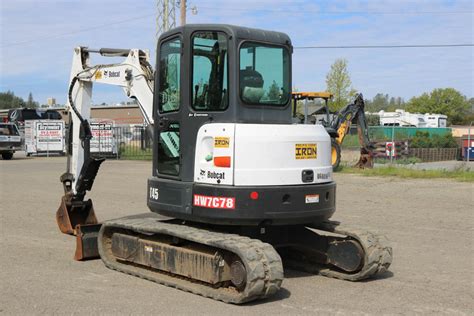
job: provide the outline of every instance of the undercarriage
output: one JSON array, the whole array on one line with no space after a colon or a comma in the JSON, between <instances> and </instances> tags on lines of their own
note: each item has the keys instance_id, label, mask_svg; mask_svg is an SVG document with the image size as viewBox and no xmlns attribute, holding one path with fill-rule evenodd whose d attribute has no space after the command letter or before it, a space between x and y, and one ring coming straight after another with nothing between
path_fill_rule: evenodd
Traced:
<instances>
[{"instance_id":1,"label":"undercarriage","mask_svg":"<svg viewBox=\"0 0 474 316\"><path fill-rule=\"evenodd\" d=\"M350 281L356 281L372 277L387 270L392 260L392 250L387 244L384 238L369 232L344 229L339 229L337 222L326 222L311 228L299 225L274 227L227 227L206 225L174 220L163 220L155 214L147 213L113 220L103 223L98 236L98 247L99 253L106 266L112 269L196 294L229 303L239 304L254 300L267 298L278 291L283 281L283 267Z\"/></svg>"}]
</instances>

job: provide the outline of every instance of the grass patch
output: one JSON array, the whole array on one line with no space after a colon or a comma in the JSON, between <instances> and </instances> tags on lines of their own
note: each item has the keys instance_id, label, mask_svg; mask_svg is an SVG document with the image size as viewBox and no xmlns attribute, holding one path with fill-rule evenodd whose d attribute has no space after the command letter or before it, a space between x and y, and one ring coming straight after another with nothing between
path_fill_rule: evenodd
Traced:
<instances>
[{"instance_id":1,"label":"grass patch","mask_svg":"<svg viewBox=\"0 0 474 316\"><path fill-rule=\"evenodd\" d=\"M423 161L419 158L415 157L403 157L395 159L394 158L394 163L397 164L408 165L417 163L421 163ZM374 163L383 164L389 164L391 163L390 159L386 158L375 158L374 161Z\"/></svg>"},{"instance_id":2,"label":"grass patch","mask_svg":"<svg viewBox=\"0 0 474 316\"><path fill-rule=\"evenodd\" d=\"M358 135L346 135L343 142L341 146L343 149L347 149L355 147L360 148L360 144L359 140Z\"/></svg>"},{"instance_id":3,"label":"grass patch","mask_svg":"<svg viewBox=\"0 0 474 316\"><path fill-rule=\"evenodd\" d=\"M152 160L152 149L147 148L149 149L141 150L141 149L134 146L121 145L120 150L120 159L127 160Z\"/></svg>"},{"instance_id":4,"label":"grass patch","mask_svg":"<svg viewBox=\"0 0 474 316\"><path fill-rule=\"evenodd\" d=\"M474 172L466 170L456 170L452 171L440 170L419 170L400 167L388 166L376 168L370 169L361 169L349 167L342 167L338 170L342 173L356 174L360 174L366 176L382 176L406 178L428 179L439 178L451 179L459 181L468 182L474 182Z\"/></svg>"}]
</instances>

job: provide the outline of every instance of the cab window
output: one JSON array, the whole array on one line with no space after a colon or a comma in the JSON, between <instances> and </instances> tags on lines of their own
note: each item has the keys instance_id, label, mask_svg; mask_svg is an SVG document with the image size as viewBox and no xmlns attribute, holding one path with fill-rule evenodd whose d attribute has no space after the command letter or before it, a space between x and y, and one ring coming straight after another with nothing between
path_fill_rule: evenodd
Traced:
<instances>
[{"instance_id":1,"label":"cab window","mask_svg":"<svg viewBox=\"0 0 474 316\"><path fill-rule=\"evenodd\" d=\"M262 43L246 42L241 45L240 52L240 70L239 74L240 96L244 103L258 105L262 104L280 106L286 105L290 97L290 83L289 79L290 69L290 62L288 50L284 47L268 45Z\"/></svg>"},{"instance_id":2,"label":"cab window","mask_svg":"<svg viewBox=\"0 0 474 316\"><path fill-rule=\"evenodd\" d=\"M179 110L180 100L180 70L181 48L181 40L178 38L174 38L163 43L160 48L159 73L160 78L159 95L159 111L162 113L175 111Z\"/></svg>"},{"instance_id":3,"label":"cab window","mask_svg":"<svg viewBox=\"0 0 474 316\"><path fill-rule=\"evenodd\" d=\"M18 130L15 125L11 124L0 124L0 135L11 136L19 136L19 134Z\"/></svg>"},{"instance_id":4,"label":"cab window","mask_svg":"<svg viewBox=\"0 0 474 316\"><path fill-rule=\"evenodd\" d=\"M192 108L199 111L214 111L225 110L228 105L228 73L227 38L225 34L221 32L196 32L192 38L192 92Z\"/></svg>"}]
</instances>

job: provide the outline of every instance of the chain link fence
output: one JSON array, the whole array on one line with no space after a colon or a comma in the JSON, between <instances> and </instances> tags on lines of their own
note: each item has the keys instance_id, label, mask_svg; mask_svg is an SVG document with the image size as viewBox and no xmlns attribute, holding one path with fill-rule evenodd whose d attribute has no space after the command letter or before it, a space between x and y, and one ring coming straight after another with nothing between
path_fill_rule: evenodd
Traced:
<instances>
[{"instance_id":1,"label":"chain link fence","mask_svg":"<svg viewBox=\"0 0 474 316\"><path fill-rule=\"evenodd\" d=\"M376 162L384 163L392 158L395 162L404 162L408 163L456 160L460 158L461 148L413 148L411 144L411 139L415 136L417 131L428 133L432 137L437 137L451 134L451 128L424 128L402 127L389 127L369 126L369 136L375 148L374 151ZM356 126L352 126L343 143L343 151L342 158L344 161L351 162L359 157L360 144L359 143Z\"/></svg>"},{"instance_id":2,"label":"chain link fence","mask_svg":"<svg viewBox=\"0 0 474 316\"><path fill-rule=\"evenodd\" d=\"M143 125L115 125L108 123L97 123L92 125L93 138L91 142L91 152L93 155L119 159L148 160L152 160L152 154L153 142L149 130ZM395 160L410 159L414 161L427 162L449 160L455 160L459 158L460 149L456 148L410 148L410 140L406 138L409 133L413 133L413 131L398 127L394 129L390 128L370 127L369 132L373 141L375 141L377 159L390 159L391 150L386 148L386 144L391 142L391 131L394 130ZM360 148L356 128L351 128L349 135L344 139L343 147L349 160L358 158L358 153ZM436 133L445 133L448 131L444 130ZM354 154L349 154L346 152L354 152Z\"/></svg>"},{"instance_id":3,"label":"chain link fence","mask_svg":"<svg viewBox=\"0 0 474 316\"><path fill-rule=\"evenodd\" d=\"M98 157L98 156L110 158L123 159L146 160L152 160L152 150L153 142L149 131L144 125L123 125L115 126L109 123L93 123L91 126L93 137L91 141L91 155Z\"/></svg>"},{"instance_id":4,"label":"chain link fence","mask_svg":"<svg viewBox=\"0 0 474 316\"><path fill-rule=\"evenodd\" d=\"M455 160L459 158L460 149L456 148L409 148L408 151L408 157L415 157L419 159L424 162L447 161L451 160Z\"/></svg>"}]
</instances>

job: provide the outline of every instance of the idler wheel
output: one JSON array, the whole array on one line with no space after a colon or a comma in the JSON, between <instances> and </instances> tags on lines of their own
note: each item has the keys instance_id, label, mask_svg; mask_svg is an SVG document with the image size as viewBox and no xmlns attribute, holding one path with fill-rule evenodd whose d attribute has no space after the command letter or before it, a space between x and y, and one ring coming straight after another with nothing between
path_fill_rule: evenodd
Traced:
<instances>
[{"instance_id":1,"label":"idler wheel","mask_svg":"<svg viewBox=\"0 0 474 316\"><path fill-rule=\"evenodd\" d=\"M231 281L233 285L240 289L244 288L246 283L246 276L247 274L246 269L244 265L240 260L233 261L230 267L231 275Z\"/></svg>"}]
</instances>

